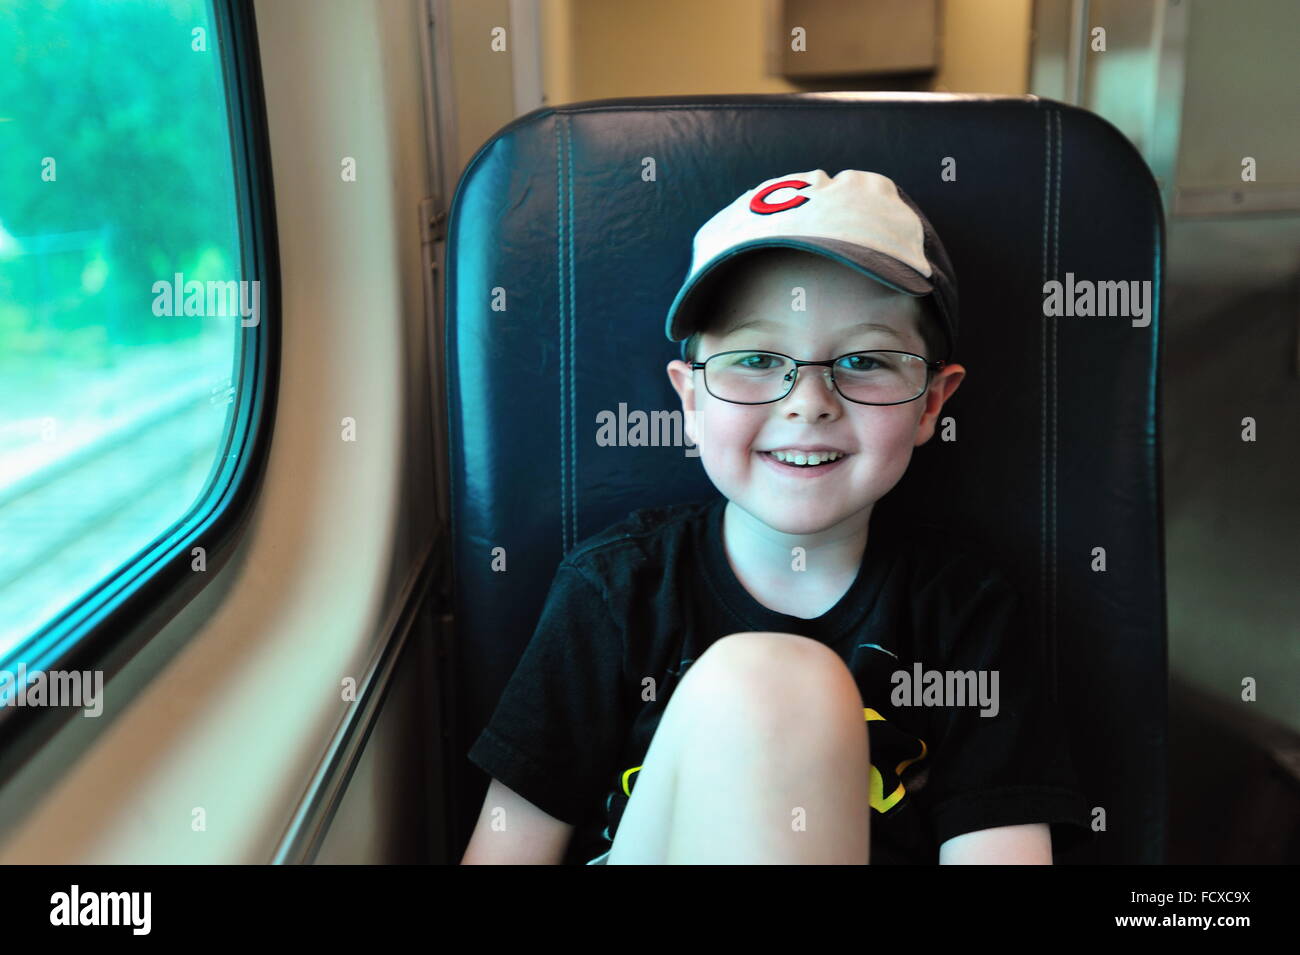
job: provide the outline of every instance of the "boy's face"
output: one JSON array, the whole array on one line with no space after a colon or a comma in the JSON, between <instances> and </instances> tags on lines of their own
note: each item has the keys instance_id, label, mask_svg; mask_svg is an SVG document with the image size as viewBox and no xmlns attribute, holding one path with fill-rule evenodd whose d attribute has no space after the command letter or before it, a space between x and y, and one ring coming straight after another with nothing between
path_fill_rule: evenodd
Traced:
<instances>
[{"instance_id":1,"label":"boy's face","mask_svg":"<svg viewBox=\"0 0 1300 955\"><path fill-rule=\"evenodd\" d=\"M697 444L706 473L724 496L775 530L790 534L813 534L847 521L867 521L871 507L897 483L907 468L913 449L931 438L942 406L965 375L960 365L949 365L933 376L927 392L913 402L873 407L845 400L827 379L828 367L800 367L793 389L781 401L745 406L717 399L706 390L702 370L692 371L684 361L673 360L666 369L682 403L688 436ZM706 319L710 331L702 336L695 360L703 362L715 353L736 349L769 350L803 360L831 360L850 352L878 349L906 351L931 358L918 331L921 303L824 256L793 250L765 250L740 261L714 300L717 311ZM763 452L809 446L829 446L849 455L826 470L795 472ZM806 311L793 310L800 288Z\"/></svg>"}]
</instances>

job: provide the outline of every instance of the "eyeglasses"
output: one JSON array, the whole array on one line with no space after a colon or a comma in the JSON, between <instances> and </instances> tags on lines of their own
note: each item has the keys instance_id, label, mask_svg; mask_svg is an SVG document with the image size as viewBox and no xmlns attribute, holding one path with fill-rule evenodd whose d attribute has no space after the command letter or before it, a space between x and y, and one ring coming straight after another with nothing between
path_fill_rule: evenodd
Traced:
<instances>
[{"instance_id":1,"label":"eyeglasses","mask_svg":"<svg viewBox=\"0 0 1300 955\"><path fill-rule=\"evenodd\" d=\"M855 352L828 361L802 361L780 353L746 350L735 350L715 354L703 362L691 362L691 369L703 369L706 390L717 399L740 404L763 404L782 400L793 388L801 366L825 366L835 388L846 400L865 405L892 405L913 401L925 393L932 375L947 364L943 360L930 361L920 355L900 351L886 350Z\"/></svg>"}]
</instances>

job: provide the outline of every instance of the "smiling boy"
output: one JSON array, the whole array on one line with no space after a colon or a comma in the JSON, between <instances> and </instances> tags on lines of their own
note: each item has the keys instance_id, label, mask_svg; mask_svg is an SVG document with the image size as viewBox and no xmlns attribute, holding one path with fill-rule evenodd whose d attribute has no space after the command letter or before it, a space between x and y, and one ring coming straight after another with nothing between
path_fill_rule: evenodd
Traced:
<instances>
[{"instance_id":1,"label":"smiling boy","mask_svg":"<svg viewBox=\"0 0 1300 955\"><path fill-rule=\"evenodd\" d=\"M724 535L728 554L739 580L765 604L797 616L815 617L835 603L855 578L865 547L872 508L904 475L913 449L931 439L941 408L965 376L961 365L947 365L934 374L921 359L895 354L856 359L865 368L806 366L798 370L793 388L787 388L791 368L784 364L774 370L736 366L755 363L748 349L819 358L882 349L923 356L932 353L922 336L922 307L918 301L827 258L802 251L777 248L749 252L739 270L715 280L728 294L711 298L716 331L704 331L685 349L710 362L671 362L667 371L681 400L688 433L713 484L728 500ZM873 398L869 388L900 387L882 397L894 405L854 405L838 395L830 376L855 374L864 381L862 398ZM742 404L714 396L730 385L745 398L744 389L772 383L777 390L751 396L765 404ZM790 573L791 553L802 546L812 573ZM792 311L790 301L799 295L808 311Z\"/></svg>"},{"instance_id":2,"label":"smiling boy","mask_svg":"<svg viewBox=\"0 0 1300 955\"><path fill-rule=\"evenodd\" d=\"M951 264L927 220L890 179L869 171L814 171L768 179L716 214L697 232L691 269L667 316L667 337L683 342L683 358L667 367L706 473L722 496L707 502L643 509L575 547L561 563L537 629L493 716L468 756L494 778L464 862L587 860L592 863L1052 863L1052 835L1072 841L1086 835L1087 814L1043 681L1036 641L1017 592L1001 574L939 527L920 523L896 531L871 524L874 505L902 479L914 449L932 438L942 409L966 374L950 360L956 329L956 293ZM911 670L955 677L991 676L1000 698L982 713L975 702L899 691Z\"/></svg>"}]
</instances>

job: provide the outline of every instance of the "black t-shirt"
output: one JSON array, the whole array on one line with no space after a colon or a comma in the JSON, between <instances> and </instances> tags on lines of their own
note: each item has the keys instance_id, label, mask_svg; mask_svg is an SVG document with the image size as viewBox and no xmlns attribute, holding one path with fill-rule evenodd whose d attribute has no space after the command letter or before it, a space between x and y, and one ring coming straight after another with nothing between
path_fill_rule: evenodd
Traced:
<instances>
[{"instance_id":1,"label":"black t-shirt","mask_svg":"<svg viewBox=\"0 0 1300 955\"><path fill-rule=\"evenodd\" d=\"M813 638L837 651L855 677L865 706L872 769L871 864L937 863L939 845L952 836L997 826L1049 822L1055 851L1089 836L1087 805L1079 791L1056 711L1049 703L1039 644L1017 593L1004 576L937 527L924 526L893 533L873 521L857 578L837 604L818 618L805 619L769 610L743 588L726 558L722 532L725 497L639 511L577 545L558 567L540 621L488 724L467 754L473 763L550 815L576 826L564 862L578 865L608 850L661 716L688 667L717 639L739 631L778 631ZM981 706L908 705L891 675L901 670L914 677L927 671L998 671L996 715L980 716ZM643 701L645 677L654 677L654 700Z\"/></svg>"}]
</instances>

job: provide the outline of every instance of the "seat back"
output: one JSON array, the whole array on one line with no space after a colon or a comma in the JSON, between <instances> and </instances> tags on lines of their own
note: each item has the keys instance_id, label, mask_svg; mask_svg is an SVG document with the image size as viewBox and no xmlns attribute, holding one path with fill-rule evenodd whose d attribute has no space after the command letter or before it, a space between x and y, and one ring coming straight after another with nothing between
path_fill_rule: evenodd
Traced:
<instances>
[{"instance_id":1,"label":"seat back","mask_svg":"<svg viewBox=\"0 0 1300 955\"><path fill-rule=\"evenodd\" d=\"M1105 835L1063 862L1158 863L1165 847L1166 650L1159 433L1159 311L1164 225L1156 184L1136 150L1114 127L1088 111L1033 97L835 93L607 100L537 110L506 126L479 150L457 186L448 226L446 318L455 647L451 672L454 845L465 846L488 780L463 757L482 729L532 632L556 567L573 545L640 507L717 496L681 430L678 400L663 369L680 351L663 336L664 315L689 267L693 234L706 218L763 179L797 170L859 168L889 175L925 211L951 254L960 290L960 332L954 357L969 373L944 412L956 440L934 439L916 451L906 476L876 509L881 521L938 520L987 544L990 557L1015 575L1038 620L1084 795L1104 812ZM1044 284L1074 281L1073 302L1084 282L1150 283L1149 325L1136 318L1044 314ZM645 414L648 444L637 445L636 415Z\"/></svg>"}]
</instances>

